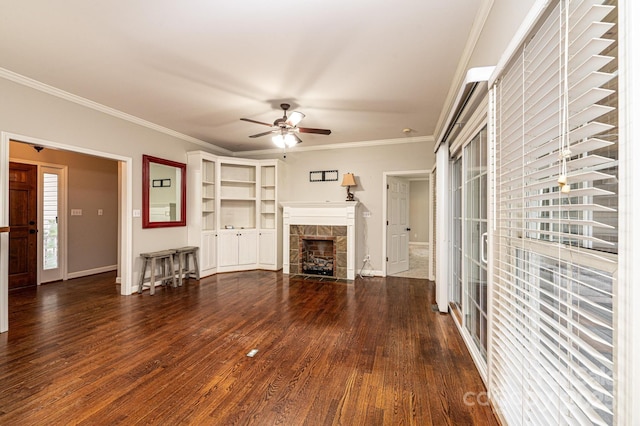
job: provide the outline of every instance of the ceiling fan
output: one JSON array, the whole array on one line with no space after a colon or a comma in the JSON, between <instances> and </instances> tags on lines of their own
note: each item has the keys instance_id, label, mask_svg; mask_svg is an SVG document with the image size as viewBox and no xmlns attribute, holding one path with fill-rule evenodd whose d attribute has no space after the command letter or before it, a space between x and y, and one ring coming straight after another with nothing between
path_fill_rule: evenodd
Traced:
<instances>
[{"instance_id":1,"label":"ceiling fan","mask_svg":"<svg viewBox=\"0 0 640 426\"><path fill-rule=\"evenodd\" d=\"M240 120L268 126L271 130L248 136L251 138L256 138L272 134L272 141L280 148L291 147L302 142L297 133L312 133L326 135L330 135L332 130L324 129L310 128L297 126L305 116L303 113L296 111L291 112L289 116L286 115L291 105L283 102L280 106L283 111L283 117L277 119L271 124L246 118L240 118Z\"/></svg>"}]
</instances>

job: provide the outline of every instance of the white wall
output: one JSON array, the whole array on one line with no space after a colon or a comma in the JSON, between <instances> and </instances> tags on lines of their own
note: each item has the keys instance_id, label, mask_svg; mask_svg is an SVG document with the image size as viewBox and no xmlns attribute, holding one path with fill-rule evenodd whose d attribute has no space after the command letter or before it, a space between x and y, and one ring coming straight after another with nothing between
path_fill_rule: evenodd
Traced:
<instances>
[{"instance_id":1,"label":"white wall","mask_svg":"<svg viewBox=\"0 0 640 426\"><path fill-rule=\"evenodd\" d=\"M489 66L496 65L510 42L531 8L535 4L536 0L494 0L490 11L467 65L464 69L467 70L474 67Z\"/></svg>"},{"instance_id":2,"label":"white wall","mask_svg":"<svg viewBox=\"0 0 640 426\"><path fill-rule=\"evenodd\" d=\"M410 242L429 243L429 180L412 180L410 183L410 225L411 229L410 234Z\"/></svg>"},{"instance_id":3,"label":"white wall","mask_svg":"<svg viewBox=\"0 0 640 426\"><path fill-rule=\"evenodd\" d=\"M203 150L203 146L192 143L60 98L5 79L0 78L0 131L36 138L55 143L132 158L132 209L142 209L142 155L146 154L174 161L186 163L186 151ZM142 229L141 218L134 218L132 229L133 244L132 251L133 270L132 277L135 281L140 269L139 253L186 245L187 241L186 227L155 229ZM7 164L0 164L0 173L7 173Z\"/></svg>"},{"instance_id":4,"label":"white wall","mask_svg":"<svg viewBox=\"0 0 640 426\"><path fill-rule=\"evenodd\" d=\"M286 171L285 187L280 192L281 201L345 201L347 189L340 186L343 173L354 172L358 186L351 189L360 204L357 232L356 264L359 272L361 260L367 252L371 255L371 265L373 270L379 271L383 269L382 223L383 213L383 173L410 170L430 170L434 163L433 142L417 142L352 148L345 148L326 150L288 151L286 158L282 158L282 153L261 155L258 158L280 158L284 163ZM340 178L337 182L309 182L309 172L321 170L337 170ZM371 211L371 217L365 219L361 216L363 211Z\"/></svg>"}]
</instances>

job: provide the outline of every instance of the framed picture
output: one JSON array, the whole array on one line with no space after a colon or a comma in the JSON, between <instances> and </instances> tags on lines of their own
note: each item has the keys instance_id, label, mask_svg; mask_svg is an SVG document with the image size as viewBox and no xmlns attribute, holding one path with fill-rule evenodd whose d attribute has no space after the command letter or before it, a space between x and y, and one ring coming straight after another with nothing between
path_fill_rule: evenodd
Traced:
<instances>
[{"instance_id":1,"label":"framed picture","mask_svg":"<svg viewBox=\"0 0 640 426\"><path fill-rule=\"evenodd\" d=\"M338 181L338 170L326 170L324 171L311 171L309 177L310 182Z\"/></svg>"},{"instance_id":2,"label":"framed picture","mask_svg":"<svg viewBox=\"0 0 640 426\"><path fill-rule=\"evenodd\" d=\"M171 187L171 179L153 179L152 182L152 187Z\"/></svg>"}]
</instances>

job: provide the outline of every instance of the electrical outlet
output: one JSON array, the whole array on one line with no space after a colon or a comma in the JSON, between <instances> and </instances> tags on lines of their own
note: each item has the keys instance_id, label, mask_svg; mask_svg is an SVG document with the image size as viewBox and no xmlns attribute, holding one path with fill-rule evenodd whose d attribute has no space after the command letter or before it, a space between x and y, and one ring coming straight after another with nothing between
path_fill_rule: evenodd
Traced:
<instances>
[{"instance_id":1,"label":"electrical outlet","mask_svg":"<svg viewBox=\"0 0 640 426\"><path fill-rule=\"evenodd\" d=\"M369 211L363 211L363 215L362 213L363 217L367 218L370 217L371 217L371 212Z\"/></svg>"}]
</instances>

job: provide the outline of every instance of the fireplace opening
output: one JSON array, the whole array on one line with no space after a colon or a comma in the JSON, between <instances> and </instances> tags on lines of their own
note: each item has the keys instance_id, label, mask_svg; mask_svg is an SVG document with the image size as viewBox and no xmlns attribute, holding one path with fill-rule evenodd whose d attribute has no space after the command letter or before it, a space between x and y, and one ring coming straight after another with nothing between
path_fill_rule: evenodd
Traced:
<instances>
[{"instance_id":1,"label":"fireplace opening","mask_svg":"<svg viewBox=\"0 0 640 426\"><path fill-rule=\"evenodd\" d=\"M329 276L334 276L335 252L334 238L324 239L310 238L304 237L300 239L301 265L302 273L305 274Z\"/></svg>"}]
</instances>

